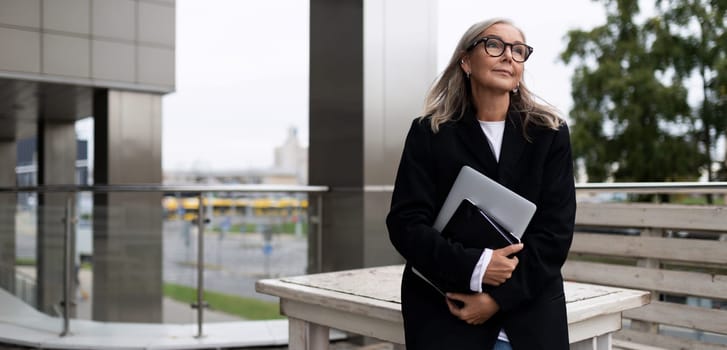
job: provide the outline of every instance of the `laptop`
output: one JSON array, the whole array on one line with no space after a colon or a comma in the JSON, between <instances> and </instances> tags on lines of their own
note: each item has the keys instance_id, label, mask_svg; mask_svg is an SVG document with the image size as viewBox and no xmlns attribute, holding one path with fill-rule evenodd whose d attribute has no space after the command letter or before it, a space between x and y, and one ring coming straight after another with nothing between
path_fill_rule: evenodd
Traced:
<instances>
[{"instance_id":1,"label":"laptop","mask_svg":"<svg viewBox=\"0 0 727 350\"><path fill-rule=\"evenodd\" d=\"M458 175L434 223L433 227L441 233L464 199L467 200L476 206L520 241L526 229L536 210L536 205L469 166L463 166Z\"/></svg>"},{"instance_id":2,"label":"laptop","mask_svg":"<svg viewBox=\"0 0 727 350\"><path fill-rule=\"evenodd\" d=\"M464 199L446 225L441 234L444 237L460 243L466 248L487 248L496 249L503 248L512 244L520 243L520 239L512 234L468 199Z\"/></svg>"},{"instance_id":3,"label":"laptop","mask_svg":"<svg viewBox=\"0 0 727 350\"><path fill-rule=\"evenodd\" d=\"M494 249L520 242L525 231L536 210L536 205L493 180L468 166L463 166L454 183L432 227L441 233L448 234L443 230L456 234L462 231L463 237L459 240L478 239L477 234L469 231L485 228L491 228L497 233L481 239L496 237L503 238ZM412 267L413 272L441 294L446 295L444 290L449 288L443 284L439 286ZM471 215L463 220L454 220L454 225L460 224L481 223L472 227L446 227L456 212L458 216ZM472 221L472 216L480 218ZM461 308L461 303L455 303ZM481 245L473 241L474 245ZM483 236L488 232L482 232Z\"/></svg>"}]
</instances>

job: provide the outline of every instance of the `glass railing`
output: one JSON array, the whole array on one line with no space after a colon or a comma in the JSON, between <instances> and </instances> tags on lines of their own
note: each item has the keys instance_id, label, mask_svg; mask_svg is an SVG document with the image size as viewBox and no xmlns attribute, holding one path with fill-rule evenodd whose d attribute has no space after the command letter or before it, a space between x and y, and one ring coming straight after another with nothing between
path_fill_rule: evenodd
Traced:
<instances>
[{"instance_id":1,"label":"glass railing","mask_svg":"<svg viewBox=\"0 0 727 350\"><path fill-rule=\"evenodd\" d=\"M180 186L133 185L129 186L49 186L22 188L0 188L0 196L13 196L15 204L6 204L0 208L0 245L14 245L15 259L0 261L0 287L41 311L64 320L63 334L68 334L70 318L106 321L168 323L197 323L198 336L203 335L203 325L207 322L280 318L277 300L255 292L254 285L259 278L299 275L319 270L321 259L310 246L319 244L322 195L328 188L321 186L268 186L264 185Z\"/></svg>"},{"instance_id":2,"label":"glass railing","mask_svg":"<svg viewBox=\"0 0 727 350\"><path fill-rule=\"evenodd\" d=\"M296 275L320 271L322 197L328 189L320 186L140 186L49 186L26 188L0 188L0 247L13 246L14 259L7 259L7 247L0 256L0 286L39 310L63 320L65 333L70 332L68 320L72 318L104 321L174 323L196 323L198 336L204 333L203 324L220 321L280 318L277 299L256 293L253 285L260 278ZM702 239L710 243L727 238L720 214L727 183L577 184L579 203L579 232L572 252L579 255L578 267L612 263L665 268L674 263L659 251L637 252L630 247L616 244L624 236L645 236L644 240L693 237L689 244L700 246ZM665 206L658 208L632 203L625 209L618 206L640 194L668 194L679 203L701 203L704 193L713 193L716 206L686 211ZM667 216L682 212L683 227L676 227L664 220L664 224L643 228L641 213ZM697 294L693 296L710 302L710 309L724 309L724 299ZM716 274L726 275L720 254L714 252L707 262L720 270ZM716 273L696 269L693 262L686 261L691 273ZM654 290L664 302L672 302L668 293ZM392 191L390 186L365 188L369 191ZM613 240L607 253L600 242L605 239ZM603 213L628 214L633 218L617 218ZM638 279L629 287L640 288ZM704 226L715 220L715 227Z\"/></svg>"}]
</instances>

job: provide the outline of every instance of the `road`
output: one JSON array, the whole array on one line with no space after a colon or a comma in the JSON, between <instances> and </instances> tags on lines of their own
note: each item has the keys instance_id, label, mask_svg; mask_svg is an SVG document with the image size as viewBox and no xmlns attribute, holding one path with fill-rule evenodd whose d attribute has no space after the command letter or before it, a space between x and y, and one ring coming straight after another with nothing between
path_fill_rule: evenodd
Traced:
<instances>
[{"instance_id":1,"label":"road","mask_svg":"<svg viewBox=\"0 0 727 350\"><path fill-rule=\"evenodd\" d=\"M255 280L262 278L305 274L307 259L307 237L288 234L273 234L269 243L271 248L269 256L264 254L265 242L261 233L228 233L223 235L213 232L205 234L204 244L205 248L204 278L205 289L265 300L278 300L273 297L256 293L254 289ZM164 260L163 275L164 281L195 287L197 283L197 237L195 228L185 228L184 223L178 222L166 222L164 226Z\"/></svg>"},{"instance_id":2,"label":"road","mask_svg":"<svg viewBox=\"0 0 727 350\"><path fill-rule=\"evenodd\" d=\"M272 301L277 299L273 297L256 293L254 289L254 282L259 278L299 275L305 273L307 261L307 237L290 234L272 234L269 243L271 249L269 255L264 254L265 242L261 233L228 233L223 235L215 232L205 233L205 264L204 279L205 289L214 291ZM163 281L194 287L197 285L197 239L196 228L181 221L165 221L163 227ZM24 216L18 218L16 240L17 258L35 260L36 239L33 218ZM92 247L90 225L80 225L78 231L78 246Z\"/></svg>"}]
</instances>

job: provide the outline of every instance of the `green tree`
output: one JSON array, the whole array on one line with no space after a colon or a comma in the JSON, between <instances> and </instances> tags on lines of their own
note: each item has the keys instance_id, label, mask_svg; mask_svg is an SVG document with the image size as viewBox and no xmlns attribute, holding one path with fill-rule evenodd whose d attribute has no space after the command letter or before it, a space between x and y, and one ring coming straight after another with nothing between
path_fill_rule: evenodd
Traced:
<instances>
[{"instance_id":1,"label":"green tree","mask_svg":"<svg viewBox=\"0 0 727 350\"><path fill-rule=\"evenodd\" d=\"M706 157L706 169L709 181L717 179L717 175L711 166L715 164L725 165L715 160L717 140L725 136L727 129L727 53L725 46L727 39L727 1L723 0L712 1L698 0L657 0L656 4L659 15L648 22L646 29L654 33L654 54L663 59L663 65L682 80L694 78L699 82L701 90L693 92L702 99L692 106L692 112L696 119L696 136L701 151Z\"/></svg>"},{"instance_id":2,"label":"green tree","mask_svg":"<svg viewBox=\"0 0 727 350\"><path fill-rule=\"evenodd\" d=\"M569 42L561 57L564 62L575 65L575 73L572 79L574 105L570 113L573 124L573 148L575 158L583 160L590 181L603 181L611 178L622 181L662 181L696 179L709 160L699 148L699 124L687 101L688 94L685 85L685 75L675 74L671 67L675 61L667 57L673 53L662 53L656 43L658 38L651 27L658 18L647 19L642 25L636 22L639 12L638 0L604 0L607 16L606 24L587 31L574 29L567 34Z\"/></svg>"}]
</instances>

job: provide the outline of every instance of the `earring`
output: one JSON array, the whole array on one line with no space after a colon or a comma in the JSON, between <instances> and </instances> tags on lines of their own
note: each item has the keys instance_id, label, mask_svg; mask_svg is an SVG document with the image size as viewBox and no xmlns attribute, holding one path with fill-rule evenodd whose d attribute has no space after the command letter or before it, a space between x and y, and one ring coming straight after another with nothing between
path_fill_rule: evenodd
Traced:
<instances>
[{"instance_id":1,"label":"earring","mask_svg":"<svg viewBox=\"0 0 727 350\"><path fill-rule=\"evenodd\" d=\"M519 82L517 85L512 91L513 94L517 94L519 91Z\"/></svg>"},{"instance_id":2,"label":"earring","mask_svg":"<svg viewBox=\"0 0 727 350\"><path fill-rule=\"evenodd\" d=\"M469 72L466 72L466 76L468 80L470 77L471 72L467 71Z\"/></svg>"}]
</instances>

